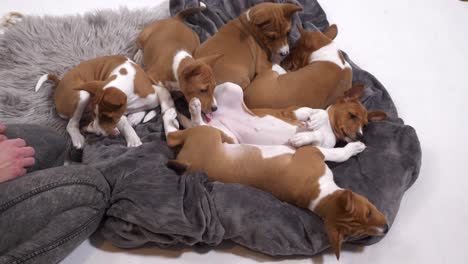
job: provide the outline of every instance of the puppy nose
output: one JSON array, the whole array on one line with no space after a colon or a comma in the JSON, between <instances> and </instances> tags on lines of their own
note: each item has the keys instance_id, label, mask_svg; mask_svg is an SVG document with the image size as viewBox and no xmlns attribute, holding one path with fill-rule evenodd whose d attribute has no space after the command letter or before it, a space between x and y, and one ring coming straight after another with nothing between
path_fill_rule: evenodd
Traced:
<instances>
[{"instance_id":1,"label":"puppy nose","mask_svg":"<svg viewBox=\"0 0 468 264\"><path fill-rule=\"evenodd\" d=\"M356 139L358 140L362 140L363 136L363 133L362 132L358 132L356 135Z\"/></svg>"},{"instance_id":2,"label":"puppy nose","mask_svg":"<svg viewBox=\"0 0 468 264\"><path fill-rule=\"evenodd\" d=\"M218 111L216 110L218 109L217 106L212 106L211 109L212 112Z\"/></svg>"},{"instance_id":3,"label":"puppy nose","mask_svg":"<svg viewBox=\"0 0 468 264\"><path fill-rule=\"evenodd\" d=\"M383 233L386 234L387 234L388 230L389 232L389 228L388 224L385 224L383 228L384 228Z\"/></svg>"}]
</instances>

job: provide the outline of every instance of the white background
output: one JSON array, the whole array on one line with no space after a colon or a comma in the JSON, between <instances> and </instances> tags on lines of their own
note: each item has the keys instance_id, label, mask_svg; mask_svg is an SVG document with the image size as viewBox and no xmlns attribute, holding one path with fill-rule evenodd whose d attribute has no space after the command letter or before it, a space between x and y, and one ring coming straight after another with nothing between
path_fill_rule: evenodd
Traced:
<instances>
[{"instance_id":1,"label":"white background","mask_svg":"<svg viewBox=\"0 0 468 264\"><path fill-rule=\"evenodd\" d=\"M329 17L330 21L339 24L337 43L359 65L372 73L388 88L403 119L417 130L423 148L423 164L419 179L404 197L399 213L389 234L378 244L363 248L347 247L341 258L341 263L403 264L408 263L466 263L468 256L467 228L468 214L468 200L467 145L465 137L468 133L467 125L468 95L468 3L455 0L361 0L357 1L319 0ZM167 250L152 248L122 251L105 242L99 241L92 244L86 241L63 261L67 263L221 263L337 263L331 253L309 259L276 259L232 245L227 245L202 252L196 252L189 248L178 250ZM0 14L10 11L19 11L28 14L73 14L105 8L153 6L165 0L86 0L74 1L52 0L0 0ZM168 9L167 1L162 7Z\"/></svg>"}]
</instances>

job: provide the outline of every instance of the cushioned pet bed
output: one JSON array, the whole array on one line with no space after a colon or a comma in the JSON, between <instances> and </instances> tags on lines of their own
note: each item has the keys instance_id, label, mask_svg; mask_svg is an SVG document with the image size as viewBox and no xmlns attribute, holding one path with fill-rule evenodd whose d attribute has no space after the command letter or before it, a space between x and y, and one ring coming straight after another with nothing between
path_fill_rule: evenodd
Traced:
<instances>
[{"instance_id":1,"label":"cushioned pet bed","mask_svg":"<svg viewBox=\"0 0 468 264\"><path fill-rule=\"evenodd\" d=\"M148 123L137 126L136 130L145 144L138 148L126 148L124 138L103 138L92 135L87 135L87 144L82 154L82 160L87 166L100 170L112 189L109 205L100 232L115 245L124 248L138 247L148 243L159 246L207 244L216 245L225 240L231 240L248 248L271 255L314 255L330 247L321 220L313 213L279 201L268 193L245 186L208 181L204 173L195 173L181 177L166 167L166 161L174 156L174 151L166 146L160 115ZM134 44L135 38L143 26L161 17L156 10L132 11L123 9L119 11L102 11L83 16L63 17L26 17L24 21L11 28L0 40L0 119L8 123L37 123L57 128L65 135L65 121L59 119L55 113L52 100L52 86L48 84L34 94L34 85L42 74L52 72L61 75L81 61L102 55L123 54L132 57L136 51ZM421 150L417 136L413 128L404 124L400 118L387 90L372 75L356 66L346 57L353 67L353 83L363 83L367 87L361 102L369 109L383 109L389 114L388 120L369 124L365 131L364 140L368 148L362 153L342 164L331 164L338 185L364 195L382 211L392 223L397 213L403 194L414 182L418 176L421 159ZM237 1L204 0L208 7L203 13L189 17L188 22L203 40L214 34L218 28L258 1L241 0ZM302 23L307 30L325 29L328 25L325 13L315 0L286 1L304 6L304 12L294 17L294 23ZM193 0L172 0L170 4L171 14L198 4ZM381 237L348 237L347 242L367 245L378 242ZM299 35L294 26L291 36L292 42ZM180 109L187 106L182 102L177 102Z\"/></svg>"}]
</instances>

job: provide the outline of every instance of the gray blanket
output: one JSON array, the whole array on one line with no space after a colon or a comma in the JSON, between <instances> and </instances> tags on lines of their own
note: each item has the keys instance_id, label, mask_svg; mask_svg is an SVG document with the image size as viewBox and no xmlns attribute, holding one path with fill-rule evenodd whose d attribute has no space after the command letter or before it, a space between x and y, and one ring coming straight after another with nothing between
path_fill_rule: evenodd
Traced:
<instances>
[{"instance_id":1,"label":"gray blanket","mask_svg":"<svg viewBox=\"0 0 468 264\"><path fill-rule=\"evenodd\" d=\"M87 135L87 144L83 152L83 163L99 170L111 187L110 205L101 228L102 235L118 247L128 248L137 247L149 243L160 246L205 244L216 245L225 240L231 240L248 248L271 255L314 255L329 247L321 220L313 213L279 201L268 193L245 186L208 181L202 172L180 177L166 167L166 161L174 156L174 151L166 146L161 120L159 116L149 123L137 126L136 130L144 143L140 148L126 148L124 138L103 138L92 135ZM51 90L44 87L42 93L30 95L38 76L49 71L61 74L81 60L87 59L94 55L113 53L131 55L136 35L141 28L156 17L151 11L124 11L117 12L101 12L80 17L64 18L30 18L10 30L0 41L0 78L5 81L0 84L0 118L13 120L25 113L19 120L25 122L38 115L44 116L40 121L50 123L50 116L54 113L50 99ZM369 109L383 109L391 116L387 121L370 124L365 131L364 141L368 147L363 153L342 164L332 164L336 182L342 187L349 188L367 197L393 222L403 195L416 179L419 172L421 156L420 146L414 129L403 124L387 91L374 77L353 64L355 83L365 83L367 88L363 102ZM247 0L231 1L205 0L209 7L203 14L189 18L203 39L211 35L228 20L234 18L253 2ZM327 25L326 16L315 0L299 1L305 8L305 12L294 19L306 23L306 28L313 27L311 23L322 29ZM185 7L195 5L194 1L172 0L171 5L172 14ZM372 244L381 239L376 237L350 238L346 241L362 244ZM34 111L31 107L18 108L24 101L34 103L39 101L41 112ZM84 38L75 38L76 33ZM30 60L23 54L30 54ZM23 89L19 93L14 88Z\"/></svg>"}]
</instances>

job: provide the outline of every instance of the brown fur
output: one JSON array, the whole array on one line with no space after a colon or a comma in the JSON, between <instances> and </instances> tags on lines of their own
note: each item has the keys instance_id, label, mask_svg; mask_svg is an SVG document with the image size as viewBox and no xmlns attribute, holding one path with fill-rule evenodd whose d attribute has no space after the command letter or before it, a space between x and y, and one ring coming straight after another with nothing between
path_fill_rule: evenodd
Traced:
<instances>
[{"instance_id":1,"label":"brown fur","mask_svg":"<svg viewBox=\"0 0 468 264\"><path fill-rule=\"evenodd\" d=\"M137 43L143 51L143 57L145 68L147 73L155 84L160 83L175 82L177 77L179 80L179 87L188 102L194 97L198 97L202 104L203 113L210 113L213 100L213 93L216 83L211 68L221 56L217 55L204 59L185 59L183 64L179 65L178 76L174 76L173 69L173 60L178 51L184 50L193 55L196 48L201 44L198 35L182 22L184 17L194 12L198 12L203 9L197 7L188 9L183 11L172 18L157 21L145 28L140 34L137 39Z\"/></svg>"},{"instance_id":2,"label":"brown fur","mask_svg":"<svg viewBox=\"0 0 468 264\"><path fill-rule=\"evenodd\" d=\"M203 43L195 52L195 57L200 58L215 54L222 54L224 55L220 60L213 68L217 83L232 82L238 84L244 89L254 79L256 75L271 69L272 65L271 60L273 55L277 54L280 47L286 44L289 31L291 27L291 16L296 12L303 9L299 7L291 4L261 3L249 9L250 22L245 12L238 18L231 21L222 27L214 36Z\"/></svg>"},{"instance_id":3,"label":"brown fur","mask_svg":"<svg viewBox=\"0 0 468 264\"><path fill-rule=\"evenodd\" d=\"M328 36L334 37L335 27L332 27L323 34L319 32L303 32L300 39L296 42L290 55L285 63L289 69L294 70L306 64L308 65L297 70L280 76L276 71L269 70L258 76L252 82L245 90L245 102L248 107L253 108L283 108L295 105L319 109L323 109L330 105L350 87L352 82L352 70L347 68L343 69L331 62L325 62L319 61L307 64L310 53L328 44L332 41Z\"/></svg>"},{"instance_id":4,"label":"brown fur","mask_svg":"<svg viewBox=\"0 0 468 264\"><path fill-rule=\"evenodd\" d=\"M286 154L270 158L263 158L258 148L250 145L228 145L223 142L230 143L229 138L221 131L215 128L207 126L201 126L169 133L168 138L169 146L183 145L176 159L169 162L170 167L176 169L179 173L195 171L206 172L210 180L228 183L238 183L254 187L269 192L282 201L290 203L302 208L308 208L311 202L319 196L320 190L319 179L325 172L324 156L317 148L309 146L298 148L295 154ZM383 235L374 228L379 227L388 227L386 217L364 197L348 190L338 190L321 200L314 211L323 219L330 242L338 259L340 253L341 243L345 236ZM237 149L232 152L228 151L230 146Z\"/></svg>"}]
</instances>

